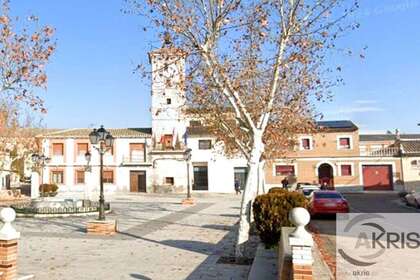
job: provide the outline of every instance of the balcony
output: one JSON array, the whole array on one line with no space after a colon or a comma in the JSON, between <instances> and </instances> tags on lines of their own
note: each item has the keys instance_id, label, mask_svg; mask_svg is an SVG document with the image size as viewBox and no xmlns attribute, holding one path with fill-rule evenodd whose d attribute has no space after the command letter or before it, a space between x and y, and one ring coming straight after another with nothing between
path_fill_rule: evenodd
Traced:
<instances>
[{"instance_id":1,"label":"balcony","mask_svg":"<svg viewBox=\"0 0 420 280\"><path fill-rule=\"evenodd\" d=\"M169 151L167 152L174 151L183 151L186 149L186 145L182 142L177 142L176 144L172 146L173 145L167 145L160 143L155 143L153 146L153 150L156 151Z\"/></svg>"},{"instance_id":2,"label":"balcony","mask_svg":"<svg viewBox=\"0 0 420 280\"><path fill-rule=\"evenodd\" d=\"M400 149L397 147L387 147L385 148L369 150L361 150L360 152L361 156L374 157L396 157L400 155Z\"/></svg>"},{"instance_id":3,"label":"balcony","mask_svg":"<svg viewBox=\"0 0 420 280\"><path fill-rule=\"evenodd\" d=\"M145 156L141 155L132 155L130 156L124 156L122 161L122 165L150 165L150 163L146 161Z\"/></svg>"}]
</instances>

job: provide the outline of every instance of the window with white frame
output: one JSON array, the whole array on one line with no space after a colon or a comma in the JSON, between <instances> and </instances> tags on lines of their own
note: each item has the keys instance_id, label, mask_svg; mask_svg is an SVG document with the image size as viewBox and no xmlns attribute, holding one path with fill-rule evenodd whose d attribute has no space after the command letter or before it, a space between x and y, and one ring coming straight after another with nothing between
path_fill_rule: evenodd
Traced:
<instances>
[{"instance_id":1,"label":"window with white frame","mask_svg":"<svg viewBox=\"0 0 420 280\"><path fill-rule=\"evenodd\" d=\"M411 164L411 168L414 169L420 169L420 160L413 160L409 163Z\"/></svg>"},{"instance_id":2,"label":"window with white frame","mask_svg":"<svg viewBox=\"0 0 420 280\"><path fill-rule=\"evenodd\" d=\"M352 149L352 141L351 137L347 136L341 136L339 137L338 138L338 149L343 150L347 150Z\"/></svg>"},{"instance_id":3,"label":"window with white frame","mask_svg":"<svg viewBox=\"0 0 420 280\"><path fill-rule=\"evenodd\" d=\"M64 182L64 171L60 170L56 170L58 171L51 171L51 182L55 184L63 184Z\"/></svg>"},{"instance_id":4,"label":"window with white frame","mask_svg":"<svg viewBox=\"0 0 420 280\"><path fill-rule=\"evenodd\" d=\"M301 137L300 140L300 150L312 150L313 146L312 142L312 138L310 137Z\"/></svg>"},{"instance_id":5,"label":"window with white frame","mask_svg":"<svg viewBox=\"0 0 420 280\"><path fill-rule=\"evenodd\" d=\"M202 150L206 150L211 149L212 145L212 144L211 140L206 139L204 140L199 140L199 149Z\"/></svg>"},{"instance_id":6,"label":"window with white frame","mask_svg":"<svg viewBox=\"0 0 420 280\"><path fill-rule=\"evenodd\" d=\"M353 168L351 164L341 164L340 167L340 172L341 176L353 176Z\"/></svg>"}]
</instances>

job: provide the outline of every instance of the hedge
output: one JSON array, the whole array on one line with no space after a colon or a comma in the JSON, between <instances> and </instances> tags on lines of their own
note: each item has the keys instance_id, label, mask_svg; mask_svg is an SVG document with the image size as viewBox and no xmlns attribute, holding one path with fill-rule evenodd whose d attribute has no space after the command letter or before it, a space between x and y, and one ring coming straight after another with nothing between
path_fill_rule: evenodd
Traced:
<instances>
[{"instance_id":1,"label":"hedge","mask_svg":"<svg viewBox=\"0 0 420 280\"><path fill-rule=\"evenodd\" d=\"M288 215L291 209L298 207L307 207L307 201L303 194L296 192L290 192L286 190L280 190L278 189L273 192L258 196L256 198L253 204L253 212L256 230L262 242L265 244L266 248L270 248L278 244L282 227L293 226L288 219Z\"/></svg>"}]
</instances>

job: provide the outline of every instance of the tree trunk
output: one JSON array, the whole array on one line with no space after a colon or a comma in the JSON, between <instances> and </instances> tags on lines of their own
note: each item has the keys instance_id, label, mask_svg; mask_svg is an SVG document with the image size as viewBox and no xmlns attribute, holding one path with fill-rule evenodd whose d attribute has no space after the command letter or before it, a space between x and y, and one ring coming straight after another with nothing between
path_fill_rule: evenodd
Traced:
<instances>
[{"instance_id":1,"label":"tree trunk","mask_svg":"<svg viewBox=\"0 0 420 280\"><path fill-rule=\"evenodd\" d=\"M248 161L249 171L245 188L243 194L241 206L239 226L236 246L235 251L235 255L237 259L245 257L245 247L249 238L250 224L252 220L252 202L261 186L259 185L264 181L261 179L264 174L261 174L261 164L264 164L261 161L261 156L264 150L264 145L262 141L262 134L257 134L254 138L254 145L249 162Z\"/></svg>"}]
</instances>

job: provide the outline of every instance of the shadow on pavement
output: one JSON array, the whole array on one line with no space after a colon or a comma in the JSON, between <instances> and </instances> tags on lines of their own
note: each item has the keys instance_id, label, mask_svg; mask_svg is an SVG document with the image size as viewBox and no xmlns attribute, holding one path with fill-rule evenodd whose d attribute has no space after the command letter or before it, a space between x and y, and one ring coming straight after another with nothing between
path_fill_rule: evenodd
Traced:
<instances>
[{"instance_id":1,"label":"shadow on pavement","mask_svg":"<svg viewBox=\"0 0 420 280\"><path fill-rule=\"evenodd\" d=\"M207 279L246 279L248 275L250 267L249 265L231 263L225 263L218 261L223 257L226 259L232 259L234 254L237 226L230 226L230 229L226 229L226 226L214 225L205 225L203 228L215 229L220 230L221 226L225 230L230 230L217 244L191 240L167 240L159 241L144 237L133 233L123 232L118 233L130 237L157 244L171 247L207 255L208 257L194 269L186 279L186 280ZM246 255L254 255L255 249L250 243ZM131 276L135 279L149 279L147 278L135 278L132 273Z\"/></svg>"},{"instance_id":2,"label":"shadow on pavement","mask_svg":"<svg viewBox=\"0 0 420 280\"><path fill-rule=\"evenodd\" d=\"M134 279L148 280L152 280L152 278L149 278L149 277L134 273L131 273L130 276Z\"/></svg>"}]
</instances>

